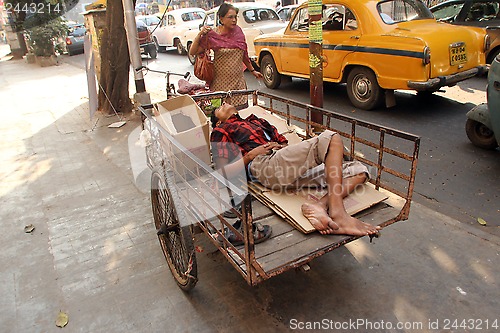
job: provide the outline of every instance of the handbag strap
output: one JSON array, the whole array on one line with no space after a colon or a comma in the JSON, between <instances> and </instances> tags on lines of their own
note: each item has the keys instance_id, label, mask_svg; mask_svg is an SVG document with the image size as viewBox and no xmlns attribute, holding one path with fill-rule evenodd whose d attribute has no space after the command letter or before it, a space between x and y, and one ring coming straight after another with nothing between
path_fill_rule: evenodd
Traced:
<instances>
[{"instance_id":1,"label":"handbag strap","mask_svg":"<svg viewBox=\"0 0 500 333\"><path fill-rule=\"evenodd\" d=\"M205 37L206 39L206 47L204 52L202 53L205 54L205 55L208 60L212 59L210 57L209 39L208 33Z\"/></svg>"},{"instance_id":2,"label":"handbag strap","mask_svg":"<svg viewBox=\"0 0 500 333\"><path fill-rule=\"evenodd\" d=\"M204 52L201 53L206 54L207 54L209 50L209 47L208 34L207 34L204 36L206 40L206 44L205 42L206 46Z\"/></svg>"}]
</instances>

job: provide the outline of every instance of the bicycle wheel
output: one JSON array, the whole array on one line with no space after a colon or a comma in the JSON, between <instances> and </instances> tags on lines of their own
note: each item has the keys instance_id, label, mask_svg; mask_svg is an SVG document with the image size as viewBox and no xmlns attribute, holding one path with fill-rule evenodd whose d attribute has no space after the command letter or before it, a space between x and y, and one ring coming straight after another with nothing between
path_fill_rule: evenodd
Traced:
<instances>
[{"instance_id":1,"label":"bicycle wheel","mask_svg":"<svg viewBox=\"0 0 500 333\"><path fill-rule=\"evenodd\" d=\"M197 282L197 266L191 230L189 226L181 227L179 222L186 220L184 212L180 205L180 199L177 194L168 174L166 176L162 171L154 170L152 174L151 183L151 194L152 208L155 226L157 231L160 244L170 270L179 287L185 291L191 290Z\"/></svg>"}]
</instances>

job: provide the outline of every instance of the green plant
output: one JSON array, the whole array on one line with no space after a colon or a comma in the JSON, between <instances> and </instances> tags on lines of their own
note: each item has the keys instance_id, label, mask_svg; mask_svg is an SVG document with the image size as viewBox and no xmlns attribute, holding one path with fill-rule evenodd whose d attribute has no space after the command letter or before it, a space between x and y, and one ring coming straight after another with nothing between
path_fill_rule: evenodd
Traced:
<instances>
[{"instance_id":1,"label":"green plant","mask_svg":"<svg viewBox=\"0 0 500 333\"><path fill-rule=\"evenodd\" d=\"M27 39L29 47L36 56L48 56L55 55L57 44L58 46L58 40L65 37L68 31L68 28L62 18L58 17L41 26L34 26L26 30Z\"/></svg>"}]
</instances>

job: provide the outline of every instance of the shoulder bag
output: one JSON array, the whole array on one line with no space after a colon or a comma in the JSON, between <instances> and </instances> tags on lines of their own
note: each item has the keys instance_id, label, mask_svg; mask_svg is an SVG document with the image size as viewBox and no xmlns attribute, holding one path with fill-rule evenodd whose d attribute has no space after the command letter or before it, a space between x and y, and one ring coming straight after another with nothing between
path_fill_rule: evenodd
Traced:
<instances>
[{"instance_id":1,"label":"shoulder bag","mask_svg":"<svg viewBox=\"0 0 500 333\"><path fill-rule=\"evenodd\" d=\"M213 80L214 74L214 64L212 59L211 59L209 46L208 43L208 36L206 36L207 43L204 52L200 53L196 57L194 68L194 75L199 79L205 81L209 83Z\"/></svg>"}]
</instances>

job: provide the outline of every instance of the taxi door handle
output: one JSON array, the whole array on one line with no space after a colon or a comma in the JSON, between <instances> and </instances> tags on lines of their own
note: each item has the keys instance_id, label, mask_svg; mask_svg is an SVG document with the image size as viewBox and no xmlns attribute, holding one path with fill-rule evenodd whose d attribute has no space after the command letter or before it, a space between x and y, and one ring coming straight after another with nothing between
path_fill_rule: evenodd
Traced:
<instances>
[{"instance_id":1,"label":"taxi door handle","mask_svg":"<svg viewBox=\"0 0 500 333\"><path fill-rule=\"evenodd\" d=\"M359 36L352 36L349 38L354 39L358 39L361 37Z\"/></svg>"}]
</instances>

